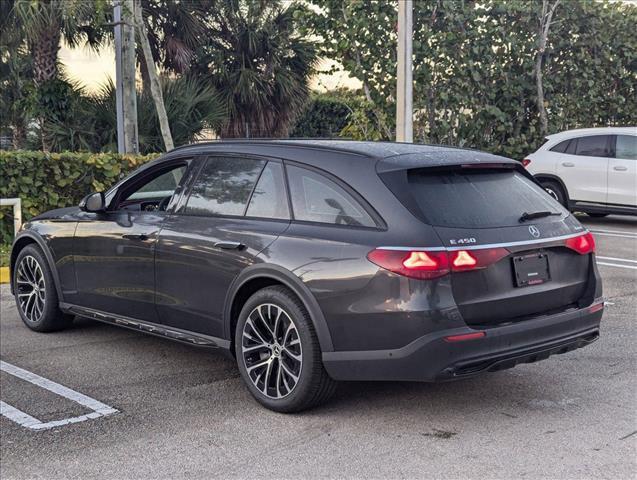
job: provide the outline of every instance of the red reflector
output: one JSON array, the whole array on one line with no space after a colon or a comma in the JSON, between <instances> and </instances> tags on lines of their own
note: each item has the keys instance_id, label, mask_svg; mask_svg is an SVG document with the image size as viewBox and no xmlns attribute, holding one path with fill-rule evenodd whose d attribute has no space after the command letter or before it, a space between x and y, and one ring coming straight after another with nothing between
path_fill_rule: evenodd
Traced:
<instances>
[{"instance_id":1,"label":"red reflector","mask_svg":"<svg viewBox=\"0 0 637 480\"><path fill-rule=\"evenodd\" d=\"M595 243L593 235L589 231L583 235L567 239L565 243L566 247L571 249L582 255L592 253L595 251Z\"/></svg>"},{"instance_id":2,"label":"red reflector","mask_svg":"<svg viewBox=\"0 0 637 480\"><path fill-rule=\"evenodd\" d=\"M523 159L522 162L521 162L524 167L527 167L531 162L531 160L529 159Z\"/></svg>"},{"instance_id":3,"label":"red reflector","mask_svg":"<svg viewBox=\"0 0 637 480\"><path fill-rule=\"evenodd\" d=\"M486 332L482 331L470 333L465 334L455 335L444 337L444 340L448 342L458 342L477 339L482 338L486 336Z\"/></svg>"},{"instance_id":4,"label":"red reflector","mask_svg":"<svg viewBox=\"0 0 637 480\"><path fill-rule=\"evenodd\" d=\"M390 250L386 249L376 249L368 253L367 257L369 261L385 269L404 276L420 279L431 279L440 277L449 273L447 252L442 251L438 252Z\"/></svg>"},{"instance_id":5,"label":"red reflector","mask_svg":"<svg viewBox=\"0 0 637 480\"><path fill-rule=\"evenodd\" d=\"M604 307L604 302L599 302L601 303L594 304L589 307L589 313L594 313L599 311L603 309Z\"/></svg>"}]
</instances>

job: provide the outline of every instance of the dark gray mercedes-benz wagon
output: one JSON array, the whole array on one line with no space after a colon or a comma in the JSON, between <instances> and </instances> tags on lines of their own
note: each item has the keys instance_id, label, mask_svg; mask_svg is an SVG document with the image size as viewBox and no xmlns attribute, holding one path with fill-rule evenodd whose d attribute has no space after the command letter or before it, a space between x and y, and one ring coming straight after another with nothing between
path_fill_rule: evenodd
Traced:
<instances>
[{"instance_id":1,"label":"dark gray mercedes-benz wagon","mask_svg":"<svg viewBox=\"0 0 637 480\"><path fill-rule=\"evenodd\" d=\"M239 370L252 395L267 408L284 412L298 411L321 403L333 393L336 380L438 381L464 378L546 358L584 346L597 339L603 308L601 283L595 262L593 237L574 217L540 187L518 162L485 153L446 147L371 142L292 140L206 143L179 148L146 165L108 190L87 196L78 207L50 211L27 222L15 241L11 255L12 288L23 323L35 331L51 331L67 326L75 314L196 345L223 350L236 358Z\"/></svg>"}]
</instances>

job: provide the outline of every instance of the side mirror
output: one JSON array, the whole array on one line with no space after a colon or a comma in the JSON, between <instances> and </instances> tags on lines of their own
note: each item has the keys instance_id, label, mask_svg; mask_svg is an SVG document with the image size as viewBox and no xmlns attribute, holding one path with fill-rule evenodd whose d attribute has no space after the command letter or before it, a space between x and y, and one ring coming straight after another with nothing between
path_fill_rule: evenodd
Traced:
<instances>
[{"instance_id":1,"label":"side mirror","mask_svg":"<svg viewBox=\"0 0 637 480\"><path fill-rule=\"evenodd\" d=\"M87 212L103 212L105 209L105 198L103 192L98 192L90 194L83 198L79 205L80 209Z\"/></svg>"}]
</instances>

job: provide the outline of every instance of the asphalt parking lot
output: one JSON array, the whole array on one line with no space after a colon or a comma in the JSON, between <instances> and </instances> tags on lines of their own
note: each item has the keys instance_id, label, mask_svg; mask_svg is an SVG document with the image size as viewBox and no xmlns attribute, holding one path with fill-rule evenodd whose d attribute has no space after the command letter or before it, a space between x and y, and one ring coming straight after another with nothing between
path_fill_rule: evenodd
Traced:
<instances>
[{"instance_id":1,"label":"asphalt parking lot","mask_svg":"<svg viewBox=\"0 0 637 480\"><path fill-rule=\"evenodd\" d=\"M0 477L5 478L267 478L309 477L404 478L634 478L637 470L637 377L636 373L637 307L637 219L628 217L580 218L594 232L607 303L600 340L588 347L544 361L466 381L443 384L376 383L343 383L331 403L319 409L298 415L280 415L258 407L244 387L233 362L218 354L87 320L77 320L73 329L49 335L30 332L20 321L7 285L1 287L0 356L4 363L0 378L0 401L28 415L41 425L91 414L99 407L55 390L60 384L89 397L114 410L86 420L37 430L0 416ZM38 376L25 378L13 366Z\"/></svg>"}]
</instances>

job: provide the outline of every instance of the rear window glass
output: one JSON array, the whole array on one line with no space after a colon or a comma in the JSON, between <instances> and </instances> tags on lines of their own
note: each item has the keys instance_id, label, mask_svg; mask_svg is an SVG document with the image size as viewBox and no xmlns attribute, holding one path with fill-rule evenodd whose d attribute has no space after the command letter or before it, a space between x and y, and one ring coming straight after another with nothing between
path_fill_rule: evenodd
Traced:
<instances>
[{"instance_id":1,"label":"rear window glass","mask_svg":"<svg viewBox=\"0 0 637 480\"><path fill-rule=\"evenodd\" d=\"M321 174L302 168L291 165L287 168L294 215L298 220L340 225L374 227L375 223L359 203L341 187Z\"/></svg>"},{"instance_id":2,"label":"rear window glass","mask_svg":"<svg viewBox=\"0 0 637 480\"><path fill-rule=\"evenodd\" d=\"M410 171L408 177L410 191L427 222L435 226L485 228L520 225L519 220L522 214L543 211L566 213L562 206L551 197L540 187L518 172L509 170L461 171L457 170L433 173L420 170ZM535 219L534 223L554 221L557 216Z\"/></svg>"},{"instance_id":3,"label":"rear window glass","mask_svg":"<svg viewBox=\"0 0 637 480\"><path fill-rule=\"evenodd\" d=\"M610 157L610 150L608 147L608 136L604 135L581 137L577 139L576 155L585 156Z\"/></svg>"},{"instance_id":4,"label":"rear window glass","mask_svg":"<svg viewBox=\"0 0 637 480\"><path fill-rule=\"evenodd\" d=\"M551 148L550 151L552 151L560 153L565 153L568 147L570 140L566 140L562 142Z\"/></svg>"},{"instance_id":5,"label":"rear window glass","mask_svg":"<svg viewBox=\"0 0 637 480\"><path fill-rule=\"evenodd\" d=\"M621 159L637 159L637 136L622 135L618 135L616 142L616 158Z\"/></svg>"}]
</instances>

